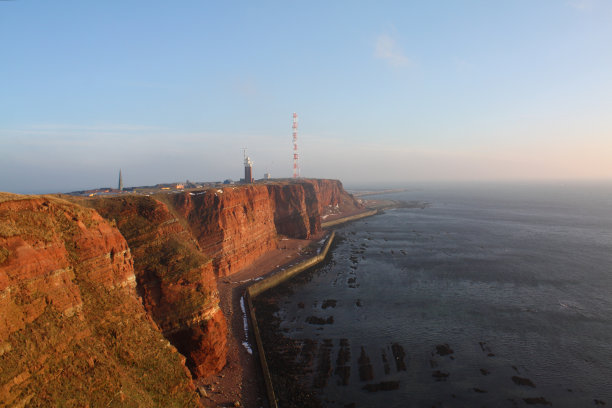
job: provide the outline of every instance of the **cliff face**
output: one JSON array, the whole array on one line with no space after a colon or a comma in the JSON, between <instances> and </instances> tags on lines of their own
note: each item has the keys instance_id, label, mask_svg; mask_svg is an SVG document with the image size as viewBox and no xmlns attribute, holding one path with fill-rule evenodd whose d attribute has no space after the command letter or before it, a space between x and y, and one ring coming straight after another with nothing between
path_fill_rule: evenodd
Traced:
<instances>
[{"instance_id":1,"label":"cliff face","mask_svg":"<svg viewBox=\"0 0 612 408\"><path fill-rule=\"evenodd\" d=\"M10 405L30 401L59 401L72 406L85 399L100 406L133 400L144 406L193 406L197 402L184 363L195 377L208 376L221 370L226 362L227 325L219 304L217 277L234 273L277 246L278 234L294 238L309 238L321 232L320 216L333 208L348 211L360 207L337 180L297 180L173 194L162 194L152 197L131 195L83 200L74 198L72 204L58 198L0 195L0 399Z\"/></svg>"},{"instance_id":2,"label":"cliff face","mask_svg":"<svg viewBox=\"0 0 612 408\"><path fill-rule=\"evenodd\" d=\"M203 192L191 193L187 192L163 196L170 206L185 220L204 254L212 259L215 272L218 276L226 276L236 272L266 252L276 248L278 234L293 238L307 239L321 232L321 215L330 207L340 206L345 211L360 209L360 204L344 191L340 182L336 180L321 180L301 179L297 181L231 187Z\"/></svg>"},{"instance_id":3,"label":"cliff face","mask_svg":"<svg viewBox=\"0 0 612 408\"><path fill-rule=\"evenodd\" d=\"M321 232L321 216L328 213L333 209L337 212L346 212L353 211L363 207L353 197L344 190L340 181L336 180L314 179L302 179L288 183L267 184L268 191L274 206L274 218L277 231L281 234L290 237L307 239Z\"/></svg>"},{"instance_id":4,"label":"cliff face","mask_svg":"<svg viewBox=\"0 0 612 408\"><path fill-rule=\"evenodd\" d=\"M140 196L123 197L88 200L87 204L97 209L100 214L109 220L114 220L130 246L134 259L134 266L138 290L146 310L157 324L165 336L187 359L187 365L194 376L205 376L217 372L225 365L227 332L225 319L220 309L213 264L202 252L189 231L183 227L182 220L172 213L167 205L150 197Z\"/></svg>"},{"instance_id":5,"label":"cliff face","mask_svg":"<svg viewBox=\"0 0 612 408\"><path fill-rule=\"evenodd\" d=\"M326 207L353 202L337 180L301 180L297 182L229 187L204 191L157 195L153 197L133 196L87 200L87 204L98 210L107 220L114 220L132 250L139 293L147 310L165 335L187 358L187 364L194 376L207 376L218 372L226 363L226 348L227 326L219 305L215 276L227 276L246 266L265 253L276 248L278 234L296 238L308 238L320 232L320 214Z\"/></svg>"},{"instance_id":6,"label":"cliff face","mask_svg":"<svg viewBox=\"0 0 612 408\"><path fill-rule=\"evenodd\" d=\"M276 228L279 234L294 238L307 239L321 231L320 224L320 219L318 210L316 196L314 196L312 186L308 183L303 183L299 184L273 185L266 186L274 207L274 211L273 215Z\"/></svg>"},{"instance_id":7,"label":"cliff face","mask_svg":"<svg viewBox=\"0 0 612 408\"><path fill-rule=\"evenodd\" d=\"M180 354L163 338L145 312L135 292L135 279L131 252L121 234L94 211L51 197L26 197L0 193L0 401L9 406L39 405L74 406L88 403L95 406L126 404L156 406L199 406L198 400Z\"/></svg>"},{"instance_id":8,"label":"cliff face","mask_svg":"<svg viewBox=\"0 0 612 408\"><path fill-rule=\"evenodd\" d=\"M172 207L185 219L204 254L212 259L215 271L218 276L226 276L239 270L266 252L277 247L277 237L273 213L274 209L265 186L253 185L252 186L232 187L204 192L175 194L167 197Z\"/></svg>"},{"instance_id":9,"label":"cliff face","mask_svg":"<svg viewBox=\"0 0 612 408\"><path fill-rule=\"evenodd\" d=\"M330 208L336 208L343 212L348 212L363 208L363 205L358 202L355 198L344 190L342 183L338 180L316 179L303 180L312 185L313 193L317 199L319 214L322 215L326 214Z\"/></svg>"}]
</instances>

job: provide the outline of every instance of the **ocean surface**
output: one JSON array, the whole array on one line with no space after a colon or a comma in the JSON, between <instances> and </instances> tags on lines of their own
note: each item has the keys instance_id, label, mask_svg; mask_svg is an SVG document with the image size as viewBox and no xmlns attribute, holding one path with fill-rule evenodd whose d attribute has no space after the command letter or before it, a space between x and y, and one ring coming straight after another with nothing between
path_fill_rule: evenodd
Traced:
<instances>
[{"instance_id":1,"label":"ocean surface","mask_svg":"<svg viewBox=\"0 0 612 408\"><path fill-rule=\"evenodd\" d=\"M299 347L287 358L309 367L299 381L312 390L325 407L513 407L534 406L581 407L612 405L612 184L557 184L522 185L432 186L372 198L427 203L426 208L399 208L337 228L338 240L328 262L280 288L262 295L276 304L280 333Z\"/></svg>"}]
</instances>

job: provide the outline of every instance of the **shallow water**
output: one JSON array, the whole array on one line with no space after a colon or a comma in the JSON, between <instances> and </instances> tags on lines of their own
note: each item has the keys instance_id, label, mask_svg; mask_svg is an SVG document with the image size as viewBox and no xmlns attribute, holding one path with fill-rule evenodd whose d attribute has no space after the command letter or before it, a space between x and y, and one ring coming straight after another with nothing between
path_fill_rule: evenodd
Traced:
<instances>
[{"instance_id":1,"label":"shallow water","mask_svg":"<svg viewBox=\"0 0 612 408\"><path fill-rule=\"evenodd\" d=\"M311 385L325 406L385 407L466 406L523 406L548 402L554 406L581 407L612 401L612 185L607 185L471 187L453 188L427 188L385 196L380 198L431 203L426 209L399 208L336 229L340 238L328 263L289 284L290 292L271 291L267 296L277 301L281 332L299 344L308 339L316 341L312 371L302 379L306 387ZM392 390L370 391L366 385L382 383ZM447 345L453 353L440 356L435 346Z\"/></svg>"}]
</instances>

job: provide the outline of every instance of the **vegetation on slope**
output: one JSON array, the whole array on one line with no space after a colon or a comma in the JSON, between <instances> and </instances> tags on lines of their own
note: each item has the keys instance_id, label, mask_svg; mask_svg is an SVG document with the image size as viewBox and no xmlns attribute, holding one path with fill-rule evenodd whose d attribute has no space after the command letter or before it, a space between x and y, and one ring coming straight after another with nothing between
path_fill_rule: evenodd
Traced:
<instances>
[{"instance_id":1,"label":"vegetation on slope","mask_svg":"<svg viewBox=\"0 0 612 408\"><path fill-rule=\"evenodd\" d=\"M94 231L103 241L105 231L112 231L95 212L53 197L15 198L0 194L0 252L4 255L0 261L0 318L10 324L15 312L25 316L25 323L1 325L0 340L0 406L125 407L197 407L199 403L190 378L183 365L183 358L156 329L132 289L108 286L97 280L101 275L113 273L112 260L98 250L94 262L84 258L104 245L93 241L91 248L77 247L78 234ZM79 303L74 314L64 313L54 304L53 291L64 290L53 277L64 272L68 278L60 283L64 286L73 286L78 293L75 298ZM65 266L60 270L48 270L37 264L37 276L27 270L30 264L20 267L17 261L32 262L31 258L20 258L9 250L18 240L20 244L18 251L26 249L33 251L40 257L39 263ZM100 274L91 273L98 268Z\"/></svg>"}]
</instances>

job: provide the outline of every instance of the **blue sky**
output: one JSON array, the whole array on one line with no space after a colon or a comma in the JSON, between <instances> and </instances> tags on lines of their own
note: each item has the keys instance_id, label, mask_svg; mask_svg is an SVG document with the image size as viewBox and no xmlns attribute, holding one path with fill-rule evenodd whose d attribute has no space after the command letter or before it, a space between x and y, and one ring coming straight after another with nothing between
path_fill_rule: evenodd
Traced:
<instances>
[{"instance_id":1,"label":"blue sky","mask_svg":"<svg viewBox=\"0 0 612 408\"><path fill-rule=\"evenodd\" d=\"M247 147L254 162L255 178L268 171L275 177L289 177L292 171L291 115L299 113L299 141L302 176L342 179L347 185L377 181L395 183L466 180L612 179L612 3L606 0L418 1L316 1L302 2L180 1L57 1L15 0L0 3L0 192L55 192L114 185L122 167L126 186L177 181L239 179L242 172L242 147Z\"/></svg>"}]
</instances>

